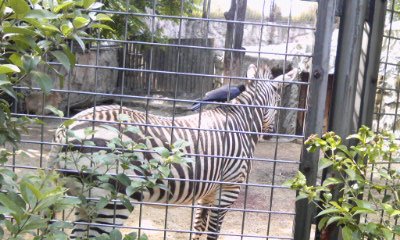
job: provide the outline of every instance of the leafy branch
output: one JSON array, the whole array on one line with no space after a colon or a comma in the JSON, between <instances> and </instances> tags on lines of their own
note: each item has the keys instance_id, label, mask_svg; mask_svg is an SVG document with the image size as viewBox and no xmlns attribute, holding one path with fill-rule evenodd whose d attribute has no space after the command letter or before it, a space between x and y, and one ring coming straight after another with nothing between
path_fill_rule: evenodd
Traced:
<instances>
[{"instance_id":1,"label":"leafy branch","mask_svg":"<svg viewBox=\"0 0 400 240\"><path fill-rule=\"evenodd\" d=\"M400 171L390 167L394 163L399 163L399 148L393 135L388 133L376 134L364 125L357 134L350 135L347 139L358 142L350 147L343 145L341 137L332 132L325 133L321 138L315 135L311 136L305 143L308 151L313 152L320 150L323 154L318 165L320 170L331 167L336 174L325 179L320 186L308 186L304 175L300 171L295 178L287 181L286 185L299 192L297 200L306 198L321 210L316 217L321 217L317 227L321 230L332 224L342 227L342 235L344 240L369 238L376 239L392 239L396 236L400 236L400 228L396 223L400 215L399 187L400 179ZM337 201L332 198L332 191L334 187L338 187L342 195Z\"/></svg>"}]
</instances>

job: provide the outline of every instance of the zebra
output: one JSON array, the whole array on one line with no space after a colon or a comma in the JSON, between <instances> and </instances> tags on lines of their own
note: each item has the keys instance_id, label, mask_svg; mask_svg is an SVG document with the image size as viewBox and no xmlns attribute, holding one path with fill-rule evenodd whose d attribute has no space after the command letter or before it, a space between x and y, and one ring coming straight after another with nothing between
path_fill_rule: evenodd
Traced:
<instances>
[{"instance_id":1,"label":"zebra","mask_svg":"<svg viewBox=\"0 0 400 240\"><path fill-rule=\"evenodd\" d=\"M93 141L96 146L104 146L106 140L112 138L112 133L100 128L96 121L116 122L119 114L129 115L131 124L138 124L141 131L149 136L146 143L151 148L159 146L168 147L166 143L172 140L182 139L191 143L186 149L187 154L194 154L195 158L192 163L171 165L170 180L163 180L164 184L170 187L170 192L157 187L151 190L129 196L133 201L154 202L177 204L186 204L197 203L194 217L193 234L192 239L197 240L206 231L208 240L214 240L218 238L222 222L228 210L238 197L241 187L245 182L251 168L251 160L261 132L272 128L276 112L275 108L280 100L279 92L282 82L262 78L271 74L265 69L257 70L256 66L252 64L247 69L248 86L238 97L230 101L231 105L224 105L198 113L172 118L148 114L117 105L111 105L99 106L82 111L73 117L76 121L68 127L77 134L82 134L83 130L92 124L100 130L93 133ZM102 224L122 225L131 212L120 202L116 202L107 204L92 222ZM92 237L111 232L112 227L103 227L87 224L82 225L76 224L72 232L71 238ZM49 155L49 161L55 160L60 152L67 151L61 146L67 144L66 127L60 127L56 131L51 151ZM91 193L92 197L104 195L104 190L97 188ZM76 214L78 223L87 221L78 209ZM136 135L125 136L139 142L140 136ZM59 160L53 168L73 168L70 166L60 166ZM68 141L70 143L74 141L72 136ZM87 122L94 119L94 123Z\"/></svg>"}]
</instances>

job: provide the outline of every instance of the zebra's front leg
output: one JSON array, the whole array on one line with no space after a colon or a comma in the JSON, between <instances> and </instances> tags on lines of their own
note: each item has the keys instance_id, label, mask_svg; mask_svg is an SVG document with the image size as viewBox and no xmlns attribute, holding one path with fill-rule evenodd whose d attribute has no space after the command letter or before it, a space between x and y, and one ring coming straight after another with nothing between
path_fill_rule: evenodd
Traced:
<instances>
[{"instance_id":1,"label":"zebra's front leg","mask_svg":"<svg viewBox=\"0 0 400 240\"><path fill-rule=\"evenodd\" d=\"M194 228L196 232L192 238L192 240L198 240L206 229L207 227L209 217L209 213L210 209L206 208L211 206L215 200L215 193L213 193L203 198L198 201L198 205L201 207L196 209L196 210L194 222Z\"/></svg>"},{"instance_id":2,"label":"zebra's front leg","mask_svg":"<svg viewBox=\"0 0 400 240\"><path fill-rule=\"evenodd\" d=\"M214 240L218 239L222 223L225 216L231 206L237 199L240 192L240 185L223 185L221 191L222 192L217 192L216 195L213 206L214 208L209 210L209 218L207 230L210 232L207 236L207 240Z\"/></svg>"}]
</instances>

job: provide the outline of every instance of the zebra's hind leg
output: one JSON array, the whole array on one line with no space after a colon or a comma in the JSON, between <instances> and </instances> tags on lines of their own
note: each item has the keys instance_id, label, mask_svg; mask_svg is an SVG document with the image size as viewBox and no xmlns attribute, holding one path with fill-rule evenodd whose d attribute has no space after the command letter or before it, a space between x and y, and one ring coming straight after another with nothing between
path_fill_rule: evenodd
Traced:
<instances>
[{"instance_id":1,"label":"zebra's hind leg","mask_svg":"<svg viewBox=\"0 0 400 240\"><path fill-rule=\"evenodd\" d=\"M192 240L198 240L206 229L208 224L209 216L209 209L206 207L210 207L213 203L215 199L215 193L203 198L198 201L198 205L201 207L196 209L196 210L194 222L194 228L196 232L192 238Z\"/></svg>"},{"instance_id":2,"label":"zebra's hind leg","mask_svg":"<svg viewBox=\"0 0 400 240\"><path fill-rule=\"evenodd\" d=\"M208 232L212 232L207 235L207 240L214 240L218 239L222 223L225 216L231 206L236 200L239 194L240 190L240 185L222 185L221 192L217 192L213 205L214 208L209 210L209 218L207 230Z\"/></svg>"}]
</instances>

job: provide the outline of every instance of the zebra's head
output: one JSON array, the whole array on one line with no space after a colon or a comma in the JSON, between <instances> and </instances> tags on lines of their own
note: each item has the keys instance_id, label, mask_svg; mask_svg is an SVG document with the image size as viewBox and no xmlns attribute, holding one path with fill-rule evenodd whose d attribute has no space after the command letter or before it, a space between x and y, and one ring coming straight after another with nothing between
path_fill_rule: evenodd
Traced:
<instances>
[{"instance_id":1,"label":"zebra's head","mask_svg":"<svg viewBox=\"0 0 400 240\"><path fill-rule=\"evenodd\" d=\"M291 81L297 77L297 68L288 73L284 75L278 76L277 78L273 78L271 70L268 65L264 65L258 69L253 63L248 67L247 74L248 79L249 77L248 87L252 89L262 96L258 96L260 105L269 106L268 108L263 108L262 127L262 133L271 133L276 131L275 123L277 111L276 107L279 105L281 89L283 85L283 81Z\"/></svg>"}]
</instances>

